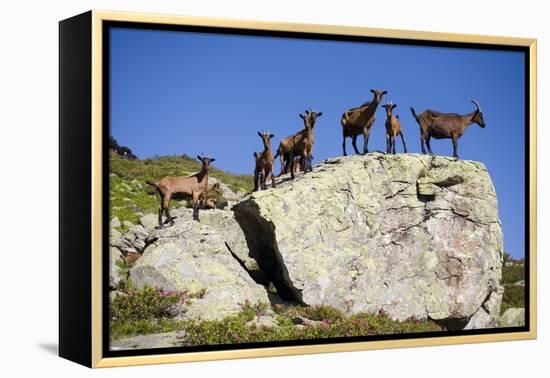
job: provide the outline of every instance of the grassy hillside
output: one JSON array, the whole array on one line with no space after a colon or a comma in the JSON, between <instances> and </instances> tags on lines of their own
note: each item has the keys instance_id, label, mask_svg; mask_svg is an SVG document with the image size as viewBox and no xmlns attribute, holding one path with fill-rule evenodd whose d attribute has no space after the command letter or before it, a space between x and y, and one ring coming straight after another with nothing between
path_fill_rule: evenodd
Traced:
<instances>
[{"instance_id":1,"label":"grassy hillside","mask_svg":"<svg viewBox=\"0 0 550 378\"><path fill-rule=\"evenodd\" d=\"M159 196L155 189L144 183L149 180L155 181L167 176L184 176L200 171L201 164L185 155L179 156L167 156L141 160L134 160L122 159L115 154L111 154L110 161L110 198L111 218L116 216L121 221L129 221L136 224L141 216L147 213L156 213L159 206ZM243 190L247 192L251 191L253 187L252 175L239 175L213 168L210 175L220 180L236 192ZM178 207L179 201L172 201L171 206Z\"/></svg>"},{"instance_id":2,"label":"grassy hillside","mask_svg":"<svg viewBox=\"0 0 550 378\"><path fill-rule=\"evenodd\" d=\"M525 308L525 286L515 285L518 282L526 279L525 272L525 264L523 260L514 260L509 255L505 260L502 272L502 280L501 282L505 289L501 307L501 313L503 313L510 308Z\"/></svg>"}]
</instances>

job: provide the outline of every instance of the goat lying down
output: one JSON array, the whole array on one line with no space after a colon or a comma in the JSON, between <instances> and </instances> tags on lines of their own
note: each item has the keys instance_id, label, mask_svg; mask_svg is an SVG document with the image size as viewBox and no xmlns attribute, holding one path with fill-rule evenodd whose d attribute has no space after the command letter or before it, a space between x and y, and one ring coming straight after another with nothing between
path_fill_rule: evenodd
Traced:
<instances>
[{"instance_id":1,"label":"goat lying down","mask_svg":"<svg viewBox=\"0 0 550 378\"><path fill-rule=\"evenodd\" d=\"M175 217L171 217L169 211L169 204L171 197L175 194L183 194L191 197L193 206L193 219L200 222L199 213L200 198L201 194L206 193L208 189L208 176L210 165L216 159L209 157L205 157L197 156L197 158L202 164L201 171L191 176L184 177L168 176L156 182L147 181L147 184L152 186L157 189L161 197L160 206L158 213L158 224L157 228L162 228L168 223L173 226ZM162 213L166 213L166 220L162 221Z\"/></svg>"}]
</instances>

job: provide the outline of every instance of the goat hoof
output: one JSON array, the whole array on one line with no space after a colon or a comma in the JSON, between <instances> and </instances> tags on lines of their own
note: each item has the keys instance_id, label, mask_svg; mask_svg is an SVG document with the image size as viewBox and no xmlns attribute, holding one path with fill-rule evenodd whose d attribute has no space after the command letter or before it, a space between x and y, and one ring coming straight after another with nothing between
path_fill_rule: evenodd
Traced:
<instances>
[{"instance_id":1,"label":"goat hoof","mask_svg":"<svg viewBox=\"0 0 550 378\"><path fill-rule=\"evenodd\" d=\"M162 229L165 227L163 225L159 225L154 228L156 229Z\"/></svg>"}]
</instances>

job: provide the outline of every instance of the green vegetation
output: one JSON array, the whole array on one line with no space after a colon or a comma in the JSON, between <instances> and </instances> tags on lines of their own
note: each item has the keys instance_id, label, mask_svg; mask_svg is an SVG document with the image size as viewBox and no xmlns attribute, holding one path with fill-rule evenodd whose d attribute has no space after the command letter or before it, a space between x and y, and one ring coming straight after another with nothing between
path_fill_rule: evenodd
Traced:
<instances>
[{"instance_id":1,"label":"green vegetation","mask_svg":"<svg viewBox=\"0 0 550 378\"><path fill-rule=\"evenodd\" d=\"M299 307L280 308L276 310L277 326L271 327L248 325L249 321L253 320L256 315L261 315L267 311L262 307L246 305L238 315L231 316L219 321L206 321L190 320L183 323L187 345L224 344L309 339L363 336L386 334L394 334L443 331L441 327L432 321L411 319L401 322L392 320L384 312L374 315L363 313L347 316L338 310L327 306ZM316 318L317 322L312 325L304 325L296 326L293 319L299 316Z\"/></svg>"},{"instance_id":2,"label":"green vegetation","mask_svg":"<svg viewBox=\"0 0 550 378\"><path fill-rule=\"evenodd\" d=\"M501 306L501 315L509 308L525 308L525 286L516 286L513 284L526 279L525 272L525 264L523 260L515 260L509 255L505 253L505 262L502 269L502 284L505 288Z\"/></svg>"},{"instance_id":3,"label":"green vegetation","mask_svg":"<svg viewBox=\"0 0 550 378\"><path fill-rule=\"evenodd\" d=\"M330 306L277 306L273 308L266 304L245 304L238 314L214 321L191 320L178 320L174 317L186 307L193 298L200 298L206 294L205 290L192 294L165 291L154 288L129 289L124 293L119 293L110 299L110 331L111 341L124 337L146 334L175 331L184 331L186 345L220 344L304 339L359 336L441 331L441 327L432 321L411 319L401 322L391 320L383 311L375 315L363 313L349 316ZM275 319L275 327L270 327L247 324L256 317L266 315ZM312 323L307 325L296 325L294 319L306 318Z\"/></svg>"},{"instance_id":4,"label":"green vegetation","mask_svg":"<svg viewBox=\"0 0 550 378\"><path fill-rule=\"evenodd\" d=\"M129 336L162 332L167 332L176 328L180 327L179 322L173 319L179 312L181 304L185 301L185 297L183 293L165 291L154 288L145 288L143 289L130 289L123 293L117 293L110 301L109 311L110 319L110 333L111 339L115 339L125 336Z\"/></svg>"},{"instance_id":5,"label":"green vegetation","mask_svg":"<svg viewBox=\"0 0 550 378\"><path fill-rule=\"evenodd\" d=\"M525 286L519 286L505 285L505 289L501 306L501 315L510 308L525 308Z\"/></svg>"},{"instance_id":6,"label":"green vegetation","mask_svg":"<svg viewBox=\"0 0 550 378\"><path fill-rule=\"evenodd\" d=\"M146 181L157 181L166 176L185 176L197 172L201 169L200 163L185 155L157 157L151 159L139 160L124 159L115 154L110 154L110 199L111 217L118 217L121 222L126 221L137 223L140 216L146 213L156 213L159 206L159 196L155 189L146 184ZM253 187L253 180L251 175L239 175L212 168L210 175L220 180L235 192L242 190L249 192ZM220 190L210 191L219 204L223 201ZM171 206L176 207L180 205L178 201L172 201Z\"/></svg>"}]
</instances>

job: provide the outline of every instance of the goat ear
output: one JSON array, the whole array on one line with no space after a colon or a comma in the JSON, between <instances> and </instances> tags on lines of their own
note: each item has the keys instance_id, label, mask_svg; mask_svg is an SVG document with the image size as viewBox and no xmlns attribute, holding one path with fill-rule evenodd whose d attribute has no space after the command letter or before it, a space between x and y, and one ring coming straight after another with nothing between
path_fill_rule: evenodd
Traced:
<instances>
[{"instance_id":1,"label":"goat ear","mask_svg":"<svg viewBox=\"0 0 550 378\"><path fill-rule=\"evenodd\" d=\"M370 92L374 94L375 92L375 90L374 89L370 89Z\"/></svg>"},{"instance_id":2,"label":"goat ear","mask_svg":"<svg viewBox=\"0 0 550 378\"><path fill-rule=\"evenodd\" d=\"M323 115L323 112L319 112L318 114L317 112L317 117L319 117Z\"/></svg>"},{"instance_id":3,"label":"goat ear","mask_svg":"<svg viewBox=\"0 0 550 378\"><path fill-rule=\"evenodd\" d=\"M201 158L198 154L197 156L197 159L201 161L202 162L203 161L202 156Z\"/></svg>"},{"instance_id":4,"label":"goat ear","mask_svg":"<svg viewBox=\"0 0 550 378\"><path fill-rule=\"evenodd\" d=\"M262 138L262 135L259 131L257 132L258 136Z\"/></svg>"},{"instance_id":5,"label":"goat ear","mask_svg":"<svg viewBox=\"0 0 550 378\"><path fill-rule=\"evenodd\" d=\"M300 118L304 119L304 115L300 113L299 116Z\"/></svg>"},{"instance_id":6,"label":"goat ear","mask_svg":"<svg viewBox=\"0 0 550 378\"><path fill-rule=\"evenodd\" d=\"M216 159L215 158L211 158L210 161L210 163L214 162Z\"/></svg>"},{"instance_id":7,"label":"goat ear","mask_svg":"<svg viewBox=\"0 0 550 378\"><path fill-rule=\"evenodd\" d=\"M274 134L271 134L269 135L271 139L272 138L274 137Z\"/></svg>"},{"instance_id":8,"label":"goat ear","mask_svg":"<svg viewBox=\"0 0 550 378\"><path fill-rule=\"evenodd\" d=\"M388 93L388 92L384 90L382 93L384 95Z\"/></svg>"},{"instance_id":9,"label":"goat ear","mask_svg":"<svg viewBox=\"0 0 550 378\"><path fill-rule=\"evenodd\" d=\"M392 105L392 109L396 108L397 106L398 105L394 104Z\"/></svg>"}]
</instances>

